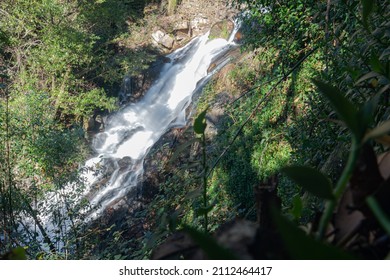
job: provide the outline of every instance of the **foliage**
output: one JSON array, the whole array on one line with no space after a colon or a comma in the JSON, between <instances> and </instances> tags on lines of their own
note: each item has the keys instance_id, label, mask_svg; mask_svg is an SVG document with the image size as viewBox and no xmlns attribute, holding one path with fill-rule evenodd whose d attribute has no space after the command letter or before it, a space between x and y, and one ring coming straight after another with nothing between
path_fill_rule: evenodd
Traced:
<instances>
[{"instance_id":1,"label":"foliage","mask_svg":"<svg viewBox=\"0 0 390 280\"><path fill-rule=\"evenodd\" d=\"M0 181L0 224L2 228L0 253L8 252L17 244L25 244L28 258L82 258L89 249L94 236L81 221L85 219L85 210L89 208L88 202L83 198L84 181L79 175L79 165L91 152L87 146L83 122L99 111L115 109L114 84L119 84L125 74L140 71L148 62L130 58L117 48L130 26L143 16L143 9L148 1L140 0L119 1L115 0L74 0L70 1L48 0L29 1L25 0L8 0L0 2L0 165L1 170ZM52 227L45 229L45 223L51 223ZM44 200L51 200L57 203L47 204Z\"/></svg>"},{"instance_id":2,"label":"foliage","mask_svg":"<svg viewBox=\"0 0 390 280\"><path fill-rule=\"evenodd\" d=\"M114 109L114 100L107 97L106 93L102 86L109 90L112 84L119 81L129 70L129 65L124 56L118 56L113 60L115 52L114 46L115 40L127 31L127 21L130 17L134 20L142 16L145 2L141 0L125 1L109 0L103 1L75 1L39 0L32 5L27 1L20 0L16 1L2 1L0 8L2 19L0 24L2 37L7 37L6 44L2 43L7 71L12 83L12 90L20 94L26 91L42 91L48 93L58 118L68 117L77 119L90 116L91 108Z\"/></svg>"},{"instance_id":3,"label":"foliage","mask_svg":"<svg viewBox=\"0 0 390 280\"><path fill-rule=\"evenodd\" d=\"M299 187L288 191L292 183L280 175L279 192L283 201L295 218L300 217L302 222L308 218L302 216L302 201L304 208L313 207L310 196L305 195L300 199L302 192L307 191L326 200L325 205L322 199L316 201L313 210L323 213L318 232L319 239L323 238L330 221L335 205L339 202L354 171L363 146L373 135L387 135L388 131L387 121L388 117L387 102L389 91L389 72L388 53L389 39L385 32L384 26L388 25L388 1L293 1L234 1L235 4L246 4L244 32L246 48L258 48L267 53L274 53L277 62L256 82L261 85L265 83L261 80L272 80L273 76L281 75L286 80L273 96L277 99L285 84L291 82L289 89L286 93L294 100L285 111L285 117L277 119L270 132L271 135L280 135L281 131L276 128L281 126L284 120L288 119L288 126L284 127L281 139L289 141L291 148L289 164L307 164L320 168L322 172L310 167L291 167L282 169ZM291 80L286 77L287 70L311 50L316 50L315 60L307 59L292 74ZM368 204L386 228L387 219L371 199ZM251 125L242 131L265 131L267 126L255 122L257 117L253 117ZM384 151L385 147L369 142L377 151ZM252 141L263 142L264 140L252 136L244 142ZM341 161L348 149L350 154L348 162ZM310 81L315 77L314 83L322 94L318 94ZM267 109L257 113L260 116L267 115ZM329 168L332 161L341 163ZM265 55L260 51L256 50L259 58ZM297 256L297 249L292 249L291 254ZM240 178L245 179L245 169L243 173ZM331 188L331 181L335 182L335 187ZM286 240L287 247L293 243ZM229 168L226 172L235 172ZM278 155L276 150L271 155ZM348 141L352 136L352 144ZM252 87L257 88L255 83Z\"/></svg>"},{"instance_id":4,"label":"foliage","mask_svg":"<svg viewBox=\"0 0 390 280\"><path fill-rule=\"evenodd\" d=\"M209 148L208 160L217 162L211 167L212 175L209 179L209 193L217 192L219 196L215 209L226 207L231 213L253 219L254 197L253 191L256 187L277 185L282 202L284 214L294 219L296 224L276 214L273 221L289 257L302 259L379 258L387 257L388 248L379 248L366 235L366 229L378 238L385 237L388 230L388 206L384 196L388 195L388 181L379 174L375 156L370 151L387 151L389 127L388 123L389 65L388 58L389 38L384 28L388 25L388 1L266 1L242 1L233 2L244 6L244 49L251 52L245 63L239 62L223 85L215 80L206 90L206 95L200 103L200 111L209 103L213 103L223 89L233 100L224 111L223 120L219 125L217 134ZM344 203L351 191L354 198L352 202L371 226L357 226L341 239L337 232L345 217L340 205L335 215L335 206ZM272 227L267 231L275 238L279 237ZM206 246L208 240L198 240L200 247ZM351 240L359 240L362 246L355 246ZM182 208L189 209L189 204L181 204ZM223 213L216 221L224 220ZM270 249L279 254L276 247ZM299 223L304 230L298 228Z\"/></svg>"}]
</instances>

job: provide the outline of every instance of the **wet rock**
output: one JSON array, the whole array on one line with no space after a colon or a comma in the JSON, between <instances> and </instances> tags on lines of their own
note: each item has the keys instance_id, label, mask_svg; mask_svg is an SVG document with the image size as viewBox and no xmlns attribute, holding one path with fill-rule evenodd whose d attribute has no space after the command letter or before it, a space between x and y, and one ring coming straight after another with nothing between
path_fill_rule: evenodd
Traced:
<instances>
[{"instance_id":1,"label":"wet rock","mask_svg":"<svg viewBox=\"0 0 390 280\"><path fill-rule=\"evenodd\" d=\"M215 63L211 63L207 70L207 74L208 73L212 72L216 67L218 65Z\"/></svg>"},{"instance_id":2,"label":"wet rock","mask_svg":"<svg viewBox=\"0 0 390 280\"><path fill-rule=\"evenodd\" d=\"M132 164L132 159L130 157L126 156L127 157L124 157L118 161L118 164L120 169L124 169L128 168L129 165Z\"/></svg>"},{"instance_id":3,"label":"wet rock","mask_svg":"<svg viewBox=\"0 0 390 280\"><path fill-rule=\"evenodd\" d=\"M239 44L242 43L243 39L243 33L240 31L238 31L235 35L233 40L234 42Z\"/></svg>"},{"instance_id":4,"label":"wet rock","mask_svg":"<svg viewBox=\"0 0 390 280\"><path fill-rule=\"evenodd\" d=\"M93 116L89 118L85 123L84 121L84 130L90 133L96 133L104 129L104 126L103 117L99 115L95 116Z\"/></svg>"}]
</instances>

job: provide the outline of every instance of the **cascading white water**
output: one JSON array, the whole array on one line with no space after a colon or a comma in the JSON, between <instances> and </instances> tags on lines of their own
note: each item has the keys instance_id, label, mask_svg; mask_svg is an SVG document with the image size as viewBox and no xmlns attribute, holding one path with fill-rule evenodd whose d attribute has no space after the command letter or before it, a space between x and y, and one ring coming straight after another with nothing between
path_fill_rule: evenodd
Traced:
<instances>
[{"instance_id":1,"label":"cascading white water","mask_svg":"<svg viewBox=\"0 0 390 280\"><path fill-rule=\"evenodd\" d=\"M182 126L186 124L185 111L191 100L192 95L199 81L207 76L207 70L213 58L228 50L233 44L233 36L229 41L221 39L208 40L208 33L192 41L189 45L168 55L170 62L165 65L158 80L156 80L140 102L128 105L110 119L105 131L97 135L93 143L94 148L100 155L88 161L86 165L94 165L103 163L105 159L113 160L119 160L127 157L131 163L125 170L120 170L119 165L111 176L108 184L93 197L91 201L92 205L100 205L99 209L91 215L96 216L110 204L117 199L123 196L129 189L137 184L137 178L142 173L144 157L153 144L172 126ZM88 185L92 186L99 178L90 175Z\"/></svg>"},{"instance_id":2,"label":"cascading white water","mask_svg":"<svg viewBox=\"0 0 390 280\"><path fill-rule=\"evenodd\" d=\"M100 215L107 207L126 195L131 188L137 185L138 180L143 171L143 162L147 153L154 143L168 130L174 126L184 126L186 122L186 109L190 103L193 92L211 75L206 72L214 58L224 54L236 45L233 40L238 28L237 26L229 40L220 39L208 40L208 33L191 41L188 45L168 55L170 62L165 64L158 79L154 82L143 98L139 102L127 105L109 118L105 131L98 134L93 141L93 149L99 154L86 162L81 175L82 179L85 183L84 196L88 198L93 210L87 214L87 220L92 220ZM51 221L51 217L41 216L40 218L49 236L57 230ZM63 221L64 228L70 229L70 222ZM56 203L54 194L53 198L47 199L47 203ZM62 194L67 195L66 188Z\"/></svg>"}]
</instances>

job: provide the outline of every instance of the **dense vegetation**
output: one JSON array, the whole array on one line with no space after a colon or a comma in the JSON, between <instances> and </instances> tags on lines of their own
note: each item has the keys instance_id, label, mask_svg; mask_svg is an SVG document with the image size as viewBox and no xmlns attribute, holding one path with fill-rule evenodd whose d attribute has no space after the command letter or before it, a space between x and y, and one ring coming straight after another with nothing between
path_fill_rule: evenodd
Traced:
<instances>
[{"instance_id":1,"label":"dense vegetation","mask_svg":"<svg viewBox=\"0 0 390 280\"><path fill-rule=\"evenodd\" d=\"M218 129L218 135L208 142L207 164L202 163L195 173L203 175L206 169L209 173L206 199L202 194L201 187L205 184L193 174L193 159L187 160L188 164L170 178L157 208L163 205L171 209L174 217L178 216L182 226L191 225L203 229L217 230L216 238L221 242L221 225L237 216L251 220L257 219L260 224L258 235L250 246L257 246L257 253L250 256L265 258L348 258L333 247L323 246L325 232L327 241L360 258L385 258L390 250L388 242L379 242L378 238L386 239L389 223L385 213L389 214L386 199L389 187L386 173L379 174L375 154L386 155L387 150L389 75L388 1L303 1L234 1L236 5L244 4L243 48L246 54L224 73L209 84L200 100L199 112L209 105L218 103L226 95L231 97L224 111L224 118ZM305 230L311 237L296 229L293 224L281 218L263 218L261 212L271 214L261 205L268 203L260 200L280 198L279 210ZM170 239L158 253L159 257L172 257L171 247L180 246ZM198 241L209 257L216 257L207 249L210 243L187 229L187 233ZM271 192L277 188L278 198ZM377 209L375 200L382 200ZM302 242L296 247L297 239ZM187 254L184 249L179 255ZM187 153L181 160L186 161ZM206 221L205 211L209 214ZM375 236L373 242L369 237Z\"/></svg>"},{"instance_id":2,"label":"dense vegetation","mask_svg":"<svg viewBox=\"0 0 390 280\"><path fill-rule=\"evenodd\" d=\"M47 241L52 252L44 251L40 244L31 244L27 250L31 258L47 257L66 258L148 258L158 244L169 245L171 233L184 229L210 257L234 257L208 236L236 217L260 223L254 246L262 253L251 257L272 258L387 258L389 251L389 181L386 174L379 172L376 156L386 152L388 147L390 75L389 1L343 0L316 1L312 0L281 1L259 0L236 0L231 3L243 10L242 47L243 55L223 71L205 88L198 105L199 117L195 119L193 130L187 129L174 150L174 155L170 162L162 162L157 171L164 180L152 195L153 200L134 216L118 225L96 228L86 228L79 224L79 208L89 204L74 204L73 196L63 194L63 187L73 181L83 188L77 176L77 164L89 154L84 138L83 121L91 116L95 110L114 109L113 93L123 74L139 71L139 61L128 52L118 51L116 43L126 37L125 32L135 27L148 1L39 0L32 5L26 0L8 0L0 2L0 73L1 101L0 112L1 134L0 160L1 254L22 243L26 234L35 235L16 226L22 215L32 216L39 228L35 205L45 192L53 191L61 202L57 209L46 209L59 214L58 227L62 230L61 215L70 215L75 222L70 235L58 234L58 240ZM221 100L221 96L229 96L216 135L207 134L206 115ZM259 194L268 189L279 210L260 212L261 203ZM350 211L361 215L354 226L339 226L347 219ZM142 234L135 236L130 229L139 221L144 222ZM64 242L66 251L56 252L55 242ZM168 12L173 14L177 1L169 1ZM221 254L211 255L207 248L213 248ZM61 205L66 205L67 213L60 213ZM275 217L259 218L264 212ZM80 190L75 188L72 194L76 197ZM338 204L351 206L349 210L344 209Z\"/></svg>"},{"instance_id":3,"label":"dense vegetation","mask_svg":"<svg viewBox=\"0 0 390 280\"><path fill-rule=\"evenodd\" d=\"M143 67L143 63L129 56L125 50L120 53L117 49L117 40L129 32L129 22L135 22L143 16L143 10L148 1L123 1L109 0L105 1L83 0L66 1L48 0L29 1L23 0L8 0L0 2L0 83L1 97L0 102L1 148L0 159L1 173L0 203L1 213L1 253L9 250L11 246L24 244L25 233L32 240L35 232L26 231L17 226L22 216L32 217L39 227L40 222L35 209L44 192L52 191L59 202L55 209L45 209L45 211L59 211L66 205L68 212L63 215L72 215L73 219L77 219L78 208L72 204L73 198L62 194L64 185L77 180L78 165L90 154L85 140L87 123L96 111L112 110L116 108L115 96L124 75L139 71ZM40 244L29 244L32 253L42 251ZM75 244L75 240L70 241L66 238L60 242L69 243L71 247ZM63 227L60 216L58 222L59 229ZM54 249L53 243L58 240L52 240L49 248ZM76 189L73 195L77 196L81 189ZM84 182L78 182L79 187Z\"/></svg>"}]
</instances>

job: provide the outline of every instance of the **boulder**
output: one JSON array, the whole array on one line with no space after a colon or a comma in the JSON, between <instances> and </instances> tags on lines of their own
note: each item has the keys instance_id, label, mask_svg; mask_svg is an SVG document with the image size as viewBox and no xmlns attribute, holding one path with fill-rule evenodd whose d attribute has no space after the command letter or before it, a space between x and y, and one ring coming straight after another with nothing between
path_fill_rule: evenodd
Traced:
<instances>
[{"instance_id":1,"label":"boulder","mask_svg":"<svg viewBox=\"0 0 390 280\"><path fill-rule=\"evenodd\" d=\"M118 164L120 169L123 170L127 169L129 165L133 163L132 159L130 157L126 156L126 157L121 158L123 159L118 160Z\"/></svg>"},{"instance_id":2,"label":"boulder","mask_svg":"<svg viewBox=\"0 0 390 280\"><path fill-rule=\"evenodd\" d=\"M177 32L179 31L184 33L188 33L190 29L190 23L187 21L183 21L181 22L177 22L174 26L173 30L175 31L173 32Z\"/></svg>"},{"instance_id":3,"label":"boulder","mask_svg":"<svg viewBox=\"0 0 390 280\"><path fill-rule=\"evenodd\" d=\"M160 30L156 31L157 32L152 33L152 37L155 42L164 47L168 49L172 49L173 48L174 40L171 36L167 34Z\"/></svg>"},{"instance_id":4,"label":"boulder","mask_svg":"<svg viewBox=\"0 0 390 280\"><path fill-rule=\"evenodd\" d=\"M163 31L159 30L155 31L157 32L152 33L152 37L155 42L160 43L162 39L165 35L165 33Z\"/></svg>"},{"instance_id":5,"label":"boulder","mask_svg":"<svg viewBox=\"0 0 390 280\"><path fill-rule=\"evenodd\" d=\"M166 34L165 37L164 35L160 42L161 45L168 49L172 49L174 44L174 40L170 35Z\"/></svg>"}]
</instances>

